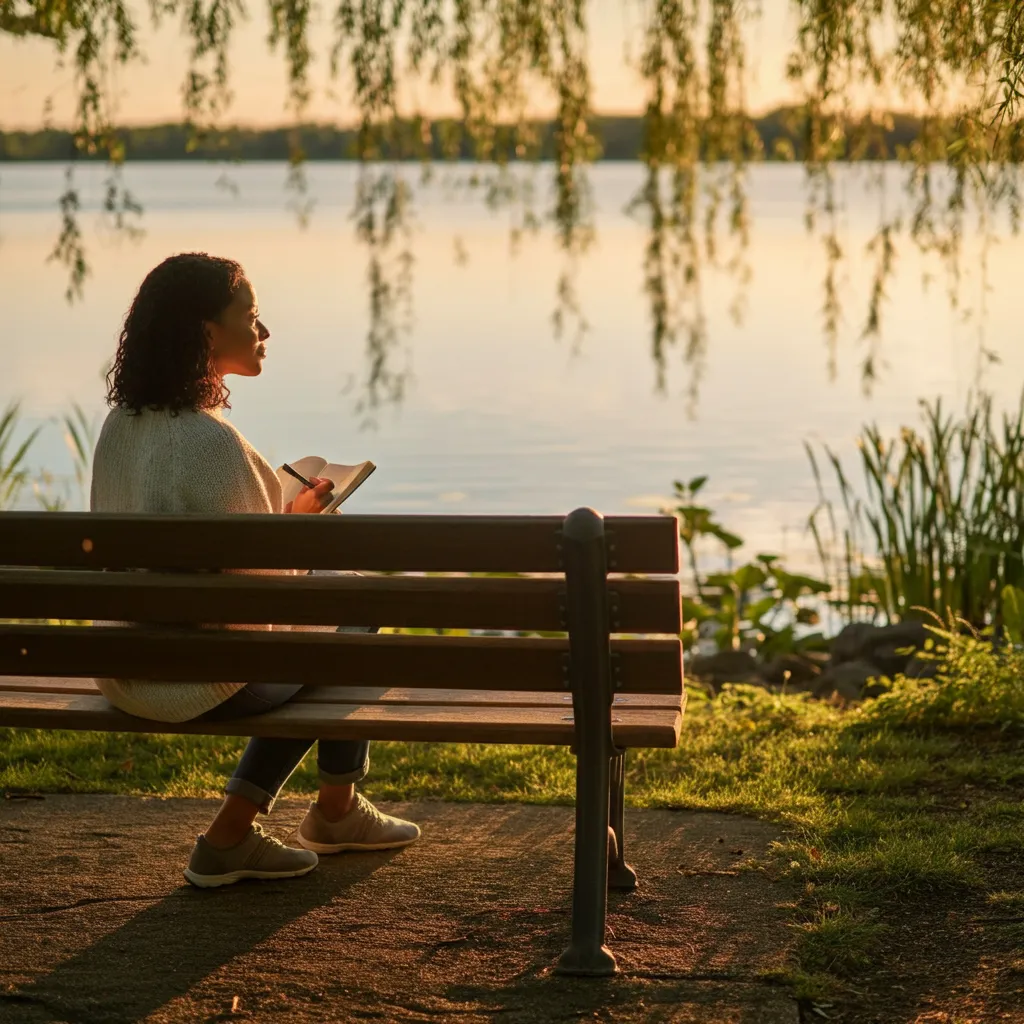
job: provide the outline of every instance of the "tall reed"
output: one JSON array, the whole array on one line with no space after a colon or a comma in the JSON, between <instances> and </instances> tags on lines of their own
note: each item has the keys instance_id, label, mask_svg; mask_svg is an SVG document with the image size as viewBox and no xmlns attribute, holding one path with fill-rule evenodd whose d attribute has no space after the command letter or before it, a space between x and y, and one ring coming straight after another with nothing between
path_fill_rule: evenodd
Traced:
<instances>
[{"instance_id":1,"label":"tall reed","mask_svg":"<svg viewBox=\"0 0 1024 1024\"><path fill-rule=\"evenodd\" d=\"M843 577L846 600L856 588L873 588L873 597L881 613L891 622L927 610L944 618L951 612L975 626L1001 623L1001 594L1005 585L1020 586L1024 576L1024 394L1015 414L1004 414L996 424L990 396L971 397L962 419L944 413L941 400L922 403L923 429L903 427L896 438L886 439L876 425L865 427L858 443L864 485L862 493L854 489L838 455L825 445L824 450L835 475L844 523L842 533L843 556L837 555L837 504L826 497L815 453L808 449L821 500L808 521L830 578ZM819 518L827 515L833 542L826 546Z\"/></svg>"},{"instance_id":2,"label":"tall reed","mask_svg":"<svg viewBox=\"0 0 1024 1024\"><path fill-rule=\"evenodd\" d=\"M12 507L17 501L26 485L31 484L36 500L47 511L65 510L73 499L71 481L65 477L59 477L45 469L30 471L27 462L27 456L42 427L36 427L19 443L14 440L19 431L20 404L12 401L0 415L0 510ZM88 509L92 458L97 436L97 422L88 418L79 404L73 403L70 412L61 417L58 422L63 429L65 444L71 457L79 507Z\"/></svg>"},{"instance_id":3,"label":"tall reed","mask_svg":"<svg viewBox=\"0 0 1024 1024\"><path fill-rule=\"evenodd\" d=\"M17 499L29 476L25 460L29 451L40 429L35 429L18 445L15 440L19 419L20 408L18 403L11 401L0 416L0 509L10 508Z\"/></svg>"}]
</instances>

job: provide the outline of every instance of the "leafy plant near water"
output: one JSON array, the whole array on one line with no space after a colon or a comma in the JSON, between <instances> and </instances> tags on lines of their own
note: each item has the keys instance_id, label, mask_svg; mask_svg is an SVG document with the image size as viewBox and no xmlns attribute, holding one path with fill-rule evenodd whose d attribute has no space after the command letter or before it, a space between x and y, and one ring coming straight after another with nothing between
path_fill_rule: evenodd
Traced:
<instances>
[{"instance_id":1,"label":"leafy plant near water","mask_svg":"<svg viewBox=\"0 0 1024 1024\"><path fill-rule=\"evenodd\" d=\"M1020 732L1024 727L1024 648L1020 644L1019 621L1015 626L1017 643L994 646L991 627L980 631L951 616L945 624L938 622L930 628L935 635L923 656L940 660L940 670L934 678L897 677L886 692L860 707L856 721L863 726L918 729L988 729Z\"/></svg>"},{"instance_id":2,"label":"leafy plant near water","mask_svg":"<svg viewBox=\"0 0 1024 1024\"><path fill-rule=\"evenodd\" d=\"M932 613L942 623L951 617L979 630L989 626L1015 643L1024 643L1024 395L1016 410L996 420L990 396L973 396L960 419L944 411L942 401L922 402L924 429L902 428L896 438L886 438L875 424L865 427L858 441L864 488L856 489L839 455L826 445L823 450L837 482L838 502L828 497L817 455L811 445L805 445L820 500L806 521L822 566L822 579L788 573L775 556L762 554L734 569L731 554L743 545L742 539L725 528L698 498L708 478L674 483L678 505L667 510L677 517L695 596L684 600L684 641L691 644L710 629L719 648L756 647L766 656L821 642L820 633L801 637L799 626L815 624L824 600L847 622L874 621L880 616L890 622ZM697 551L708 538L721 543L727 559L725 572L701 573Z\"/></svg>"},{"instance_id":3,"label":"leafy plant near water","mask_svg":"<svg viewBox=\"0 0 1024 1024\"><path fill-rule=\"evenodd\" d=\"M944 413L941 400L922 402L924 429L904 427L896 438L886 439L877 426L866 426L858 443L865 487L862 494L855 489L837 453L824 446L838 485L839 505L826 497L814 450L807 448L821 501L808 520L827 576L839 577L850 612L870 599L890 622L929 611L943 619L950 613L977 627L1002 624L1005 588L1024 584L1024 395L1015 414L1004 414L1000 424L995 424L990 396L971 398L962 419ZM826 544L820 518L828 520L834 543ZM837 527L837 510L845 519L840 533Z\"/></svg>"},{"instance_id":4,"label":"leafy plant near water","mask_svg":"<svg viewBox=\"0 0 1024 1024\"><path fill-rule=\"evenodd\" d=\"M820 633L800 633L800 627L818 624L819 616L816 606L821 596L832 589L827 581L789 572L783 568L777 555L761 554L733 570L730 554L742 545L742 539L718 522L710 508L696 501L707 480L705 475L686 482L676 481L673 487L680 504L665 511L676 516L682 544L687 556L695 597L683 597L683 640L688 647L710 632L719 649L733 649L753 645L767 658L795 649L819 646L824 639ZM718 541L725 549L727 568L724 572L701 573L698 560L698 546L705 537Z\"/></svg>"}]
</instances>

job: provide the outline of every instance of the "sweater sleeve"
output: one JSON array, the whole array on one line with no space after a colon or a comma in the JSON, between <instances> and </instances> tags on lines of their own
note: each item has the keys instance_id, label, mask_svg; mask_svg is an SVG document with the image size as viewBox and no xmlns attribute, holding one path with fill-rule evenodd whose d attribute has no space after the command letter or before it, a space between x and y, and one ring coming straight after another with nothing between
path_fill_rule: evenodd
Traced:
<instances>
[{"instance_id":1,"label":"sweater sleeve","mask_svg":"<svg viewBox=\"0 0 1024 1024\"><path fill-rule=\"evenodd\" d=\"M195 422L198 429L183 436L183 443L189 450L180 453L181 457L175 460L175 468L178 475L175 485L183 511L203 513L270 513L279 511L280 497L269 494L269 484L262 460L240 433L227 423L213 417L203 417Z\"/></svg>"},{"instance_id":2,"label":"sweater sleeve","mask_svg":"<svg viewBox=\"0 0 1024 1024\"><path fill-rule=\"evenodd\" d=\"M176 466L187 468L176 483L183 511L214 514L255 513L275 513L281 511L280 486L272 469L236 428L218 417L205 416L196 421L196 429L189 431L183 443L198 450L183 452L175 462ZM289 631L288 625L226 625L221 628L234 629L254 628L268 630ZM295 570L251 570L237 569L221 571L270 575L293 575Z\"/></svg>"}]
</instances>

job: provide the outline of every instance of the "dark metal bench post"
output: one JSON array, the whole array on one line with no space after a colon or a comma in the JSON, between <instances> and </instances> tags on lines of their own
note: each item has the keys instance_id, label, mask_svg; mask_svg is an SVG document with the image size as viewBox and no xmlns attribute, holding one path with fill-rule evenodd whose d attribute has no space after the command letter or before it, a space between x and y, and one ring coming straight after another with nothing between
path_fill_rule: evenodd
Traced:
<instances>
[{"instance_id":1,"label":"dark metal bench post","mask_svg":"<svg viewBox=\"0 0 1024 1024\"><path fill-rule=\"evenodd\" d=\"M621 891L631 891L636 888L637 876L633 868L625 862L624 841L624 801L625 771L625 750L622 750L611 759L611 793L610 812L611 826L615 835L616 845L615 854L609 865L609 873L608 884L610 889Z\"/></svg>"},{"instance_id":2,"label":"dark metal bench post","mask_svg":"<svg viewBox=\"0 0 1024 1024\"><path fill-rule=\"evenodd\" d=\"M607 905L610 760L612 756L611 719L612 694L607 586L607 563L603 519L598 513L586 508L571 512L564 522L563 537L567 595L566 605L577 761L574 878L570 945L557 964L558 973L580 975L607 975L616 972L615 959L604 943Z\"/></svg>"}]
</instances>

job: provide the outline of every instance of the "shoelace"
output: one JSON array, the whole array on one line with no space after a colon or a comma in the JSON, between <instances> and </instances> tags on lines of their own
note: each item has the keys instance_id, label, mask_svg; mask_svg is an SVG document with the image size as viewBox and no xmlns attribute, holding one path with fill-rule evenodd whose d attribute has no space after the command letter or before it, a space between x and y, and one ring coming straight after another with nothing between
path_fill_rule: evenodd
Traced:
<instances>
[{"instance_id":1,"label":"shoelace","mask_svg":"<svg viewBox=\"0 0 1024 1024\"><path fill-rule=\"evenodd\" d=\"M251 829L264 841L273 846L284 848L285 844L279 839L265 831L261 824L254 822Z\"/></svg>"},{"instance_id":2,"label":"shoelace","mask_svg":"<svg viewBox=\"0 0 1024 1024\"><path fill-rule=\"evenodd\" d=\"M360 793L356 793L356 805L350 813L355 818L352 838L356 840L363 839L378 829L386 829L390 823L388 817L381 812Z\"/></svg>"},{"instance_id":3,"label":"shoelace","mask_svg":"<svg viewBox=\"0 0 1024 1024\"><path fill-rule=\"evenodd\" d=\"M376 824L381 825L385 825L389 818L381 812L360 793L356 793L357 801L359 809L362 815L369 818Z\"/></svg>"}]
</instances>

